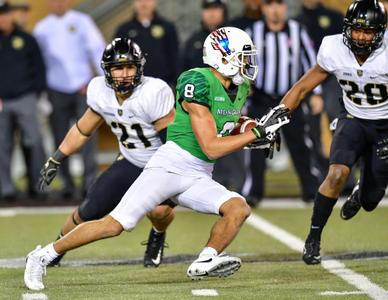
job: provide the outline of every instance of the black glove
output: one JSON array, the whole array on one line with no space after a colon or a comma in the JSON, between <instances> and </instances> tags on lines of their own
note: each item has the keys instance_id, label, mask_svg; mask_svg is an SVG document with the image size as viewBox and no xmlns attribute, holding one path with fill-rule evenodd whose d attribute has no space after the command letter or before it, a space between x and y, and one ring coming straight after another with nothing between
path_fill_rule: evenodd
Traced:
<instances>
[{"instance_id":1,"label":"black glove","mask_svg":"<svg viewBox=\"0 0 388 300\"><path fill-rule=\"evenodd\" d=\"M276 133L281 127L290 122L290 116L289 118L290 110L284 106L284 103L273 108L269 109L268 113L261 117L259 120L257 118L258 123L257 127L253 128L252 131L254 132L258 139L268 138L271 142L274 138Z\"/></svg>"},{"instance_id":2,"label":"black glove","mask_svg":"<svg viewBox=\"0 0 388 300\"><path fill-rule=\"evenodd\" d=\"M274 154L274 152L275 148L277 152L279 152L281 147L281 136L279 132L276 132L275 135L274 139L271 142L269 147L264 149L264 154L266 158L272 159Z\"/></svg>"},{"instance_id":3,"label":"black glove","mask_svg":"<svg viewBox=\"0 0 388 300\"><path fill-rule=\"evenodd\" d=\"M380 159L385 161L388 162L388 138L384 138L384 139L378 142L377 145L377 155Z\"/></svg>"},{"instance_id":4,"label":"black glove","mask_svg":"<svg viewBox=\"0 0 388 300\"><path fill-rule=\"evenodd\" d=\"M55 177L59 167L64 159L68 156L64 154L58 149L53 155L54 156L50 157L44 165L40 172L40 177L38 183L38 187L39 191L44 191L46 187L48 187L51 183Z\"/></svg>"},{"instance_id":5,"label":"black glove","mask_svg":"<svg viewBox=\"0 0 388 300\"><path fill-rule=\"evenodd\" d=\"M280 151L281 143L281 136L279 132L276 132L271 140L270 138L259 139L246 146L244 149L262 149L264 152L265 157L271 159L273 158L274 150Z\"/></svg>"}]
</instances>

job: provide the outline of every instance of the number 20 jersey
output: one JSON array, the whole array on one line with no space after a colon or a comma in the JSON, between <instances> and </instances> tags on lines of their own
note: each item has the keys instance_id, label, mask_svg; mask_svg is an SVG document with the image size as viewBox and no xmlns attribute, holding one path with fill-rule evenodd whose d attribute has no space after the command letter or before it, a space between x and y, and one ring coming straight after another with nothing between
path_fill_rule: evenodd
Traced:
<instances>
[{"instance_id":1,"label":"number 20 jersey","mask_svg":"<svg viewBox=\"0 0 388 300\"><path fill-rule=\"evenodd\" d=\"M346 111L353 116L363 119L375 120L380 119L388 119L388 55L387 40L384 39L382 46L375 50L362 65L358 63L355 56L347 46L343 42L343 37L341 33L336 35L328 36L323 39L317 58L318 65L328 72L335 75L343 91L343 100Z\"/></svg>"},{"instance_id":2,"label":"number 20 jersey","mask_svg":"<svg viewBox=\"0 0 388 300\"><path fill-rule=\"evenodd\" d=\"M87 94L87 102L89 107L101 116L110 127L112 132L116 135L118 141L121 154L130 162L138 167L143 168L154 153L161 145L162 143L153 125L154 122L168 114L174 107L175 99L171 88L163 81L156 78L144 76L140 85L135 88L131 96L120 105L116 98L114 90L106 86L105 79L103 76L93 78L88 87Z\"/></svg>"}]
</instances>

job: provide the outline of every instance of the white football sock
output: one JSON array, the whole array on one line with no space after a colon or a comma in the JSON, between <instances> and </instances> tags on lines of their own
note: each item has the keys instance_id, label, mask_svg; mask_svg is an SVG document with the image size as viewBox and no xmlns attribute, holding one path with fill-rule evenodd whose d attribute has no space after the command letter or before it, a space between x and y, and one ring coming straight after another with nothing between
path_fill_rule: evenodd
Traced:
<instances>
[{"instance_id":1,"label":"white football sock","mask_svg":"<svg viewBox=\"0 0 388 300\"><path fill-rule=\"evenodd\" d=\"M218 254L218 253L214 248L210 247L205 247L199 255L199 257L204 256L217 256Z\"/></svg>"},{"instance_id":2,"label":"white football sock","mask_svg":"<svg viewBox=\"0 0 388 300\"><path fill-rule=\"evenodd\" d=\"M54 250L53 243L50 243L39 251L39 255L44 257L43 261L41 258L41 262L47 265L52 261L60 255Z\"/></svg>"}]
</instances>

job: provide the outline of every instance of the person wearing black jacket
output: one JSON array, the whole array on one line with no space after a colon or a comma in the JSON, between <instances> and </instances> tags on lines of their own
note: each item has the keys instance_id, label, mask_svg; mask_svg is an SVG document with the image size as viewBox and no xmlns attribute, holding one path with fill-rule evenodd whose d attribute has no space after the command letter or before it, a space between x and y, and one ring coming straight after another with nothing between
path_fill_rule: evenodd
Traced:
<instances>
[{"instance_id":1,"label":"person wearing black jacket","mask_svg":"<svg viewBox=\"0 0 388 300\"><path fill-rule=\"evenodd\" d=\"M114 36L118 38L129 38L138 44L146 55L147 64L145 65L144 75L159 78L165 81L172 86L176 83L177 71L178 64L177 60L179 48L178 39L174 24L159 16L156 10L156 0L134 0L134 15L132 19L119 26Z\"/></svg>"},{"instance_id":2,"label":"person wearing black jacket","mask_svg":"<svg viewBox=\"0 0 388 300\"><path fill-rule=\"evenodd\" d=\"M197 67L203 67L205 66L202 60L203 52L203 44L205 40L209 33L218 28L223 26L226 22L227 14L227 9L226 0L203 0L202 4L201 19L201 28L193 33L189 38L185 44L184 48L182 52L181 61L181 66L182 72L189 69Z\"/></svg>"},{"instance_id":3,"label":"person wearing black jacket","mask_svg":"<svg viewBox=\"0 0 388 300\"><path fill-rule=\"evenodd\" d=\"M244 5L243 14L240 16L238 16L230 21L228 25L235 27L245 30L250 27L251 27L253 23L259 20L262 16L261 6L262 4L262 0L244 0Z\"/></svg>"},{"instance_id":4,"label":"person wearing black jacket","mask_svg":"<svg viewBox=\"0 0 388 300\"><path fill-rule=\"evenodd\" d=\"M14 24L10 5L6 2L0 2L0 8L0 122L0 174L1 194L4 199L13 200L17 197L17 190L11 176L11 162L15 129L19 130L23 148L28 149L27 165L28 181L28 191L31 196L38 196L37 186L40 168L45 158L39 124L37 117L37 96L46 88L45 67L38 44L34 38Z\"/></svg>"}]
</instances>

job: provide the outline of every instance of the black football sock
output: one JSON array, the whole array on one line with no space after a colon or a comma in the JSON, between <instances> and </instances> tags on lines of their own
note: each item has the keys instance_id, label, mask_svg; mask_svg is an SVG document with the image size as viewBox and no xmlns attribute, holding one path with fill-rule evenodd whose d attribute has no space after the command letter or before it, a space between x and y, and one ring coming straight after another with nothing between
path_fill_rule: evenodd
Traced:
<instances>
[{"instance_id":1,"label":"black football sock","mask_svg":"<svg viewBox=\"0 0 388 300\"><path fill-rule=\"evenodd\" d=\"M325 225L326 225L327 221L330 216L334 206L338 200L335 198L330 198L325 196L318 192L315 198L313 212L311 219L311 225L309 234L307 240L315 240L320 241L322 232Z\"/></svg>"}]
</instances>

